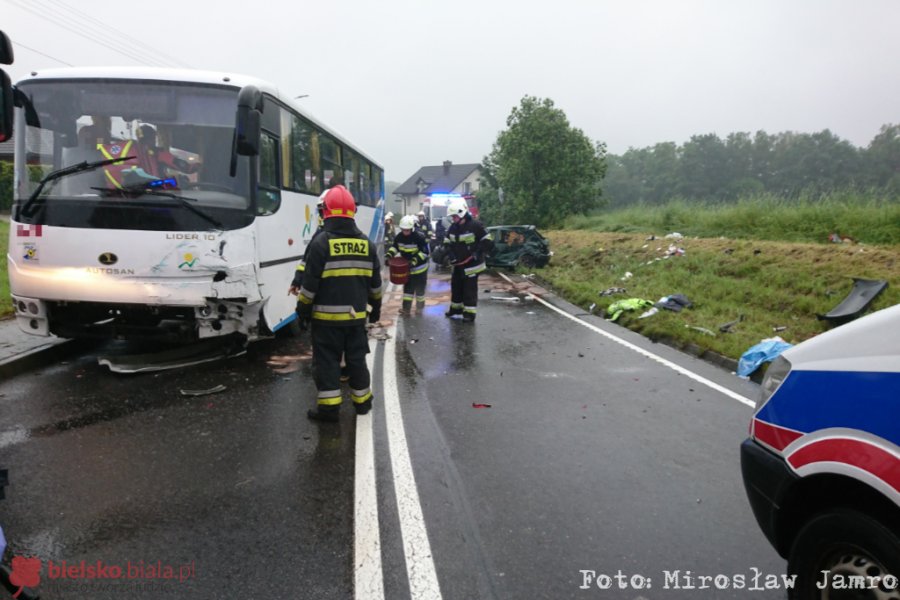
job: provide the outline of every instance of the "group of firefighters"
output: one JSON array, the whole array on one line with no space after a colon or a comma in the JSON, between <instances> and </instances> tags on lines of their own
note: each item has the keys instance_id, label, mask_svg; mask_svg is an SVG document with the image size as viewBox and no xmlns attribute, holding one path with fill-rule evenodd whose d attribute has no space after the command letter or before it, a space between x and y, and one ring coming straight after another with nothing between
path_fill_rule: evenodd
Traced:
<instances>
[{"instance_id":1,"label":"group of firefighters","mask_svg":"<svg viewBox=\"0 0 900 600\"><path fill-rule=\"evenodd\" d=\"M366 324L380 321L382 298L381 262L376 247L357 227L355 221L356 204L350 192L340 183L325 190L319 201L321 225L310 241L304 256L297 268L289 292L298 296L297 313L301 328L310 327L313 350L312 370L317 392L317 408L308 410L308 418L319 421L337 422L342 398L341 387L342 374L347 380L355 412L360 415L368 413L372 406L371 379L365 357L369 350ZM450 307L444 316L472 322L476 317L478 275L486 269L485 258L494 245L483 225L470 214L465 199L457 198L448 203L448 217L452 221L441 244L429 245L429 241L438 242L423 211L417 216L407 215L400 219L399 234L395 232L391 212L385 218L386 259L401 256L409 261L410 275L404 287L401 313L410 314L414 299L419 312L424 308L429 256L439 265L447 261L452 265Z\"/></svg>"}]
</instances>

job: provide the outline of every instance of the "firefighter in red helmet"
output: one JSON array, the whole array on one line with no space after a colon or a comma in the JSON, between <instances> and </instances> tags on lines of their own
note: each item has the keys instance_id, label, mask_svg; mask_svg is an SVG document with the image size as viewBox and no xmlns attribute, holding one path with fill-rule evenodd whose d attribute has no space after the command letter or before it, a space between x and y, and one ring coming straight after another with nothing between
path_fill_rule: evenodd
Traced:
<instances>
[{"instance_id":1,"label":"firefighter in red helmet","mask_svg":"<svg viewBox=\"0 0 900 600\"><path fill-rule=\"evenodd\" d=\"M318 393L317 407L308 411L309 419L332 422L338 421L342 397L340 386L342 353L345 358L351 396L356 413L360 415L368 413L372 405L371 380L366 360L369 351L366 321L374 323L380 319L382 288L379 260L375 246L356 226L354 219L356 207L353 197L343 185L336 185L327 192L324 199L324 230L310 242L302 284L299 291L297 313L302 322L310 322L313 348L313 374Z\"/></svg>"}]
</instances>

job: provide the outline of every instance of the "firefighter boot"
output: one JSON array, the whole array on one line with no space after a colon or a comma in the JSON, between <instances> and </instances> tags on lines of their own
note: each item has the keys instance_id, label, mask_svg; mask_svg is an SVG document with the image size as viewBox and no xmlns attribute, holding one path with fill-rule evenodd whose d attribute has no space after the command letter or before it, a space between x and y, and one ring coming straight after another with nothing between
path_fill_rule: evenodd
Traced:
<instances>
[{"instance_id":1,"label":"firefighter boot","mask_svg":"<svg viewBox=\"0 0 900 600\"><path fill-rule=\"evenodd\" d=\"M445 317L450 318L456 315L462 315L463 311L461 307L455 307L451 305L451 306L447 312L445 312Z\"/></svg>"},{"instance_id":2,"label":"firefighter boot","mask_svg":"<svg viewBox=\"0 0 900 600\"><path fill-rule=\"evenodd\" d=\"M354 406L357 415L364 415L370 412L372 405L372 398L370 398L365 401L361 403L355 403Z\"/></svg>"},{"instance_id":3,"label":"firefighter boot","mask_svg":"<svg viewBox=\"0 0 900 600\"><path fill-rule=\"evenodd\" d=\"M411 313L412 300L405 300L402 302L402 306L400 312L402 314L407 315Z\"/></svg>"},{"instance_id":4,"label":"firefighter boot","mask_svg":"<svg viewBox=\"0 0 900 600\"><path fill-rule=\"evenodd\" d=\"M470 322L474 322L476 317L476 314L471 312L464 312L463 315L463 321Z\"/></svg>"},{"instance_id":5,"label":"firefighter boot","mask_svg":"<svg viewBox=\"0 0 900 600\"><path fill-rule=\"evenodd\" d=\"M425 308L426 304L424 299L422 300L417 300L416 305L416 307L417 311L421 313Z\"/></svg>"},{"instance_id":6,"label":"firefighter boot","mask_svg":"<svg viewBox=\"0 0 900 600\"><path fill-rule=\"evenodd\" d=\"M316 407L318 408L308 410L307 415L310 420L325 422L335 423L339 421L339 409L324 409L321 407Z\"/></svg>"}]
</instances>

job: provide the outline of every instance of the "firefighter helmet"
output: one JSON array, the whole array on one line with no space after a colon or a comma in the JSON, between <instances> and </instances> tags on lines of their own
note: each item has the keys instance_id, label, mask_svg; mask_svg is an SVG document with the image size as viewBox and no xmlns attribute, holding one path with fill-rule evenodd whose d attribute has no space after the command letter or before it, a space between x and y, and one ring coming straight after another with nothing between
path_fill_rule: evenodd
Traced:
<instances>
[{"instance_id":1,"label":"firefighter helmet","mask_svg":"<svg viewBox=\"0 0 900 600\"><path fill-rule=\"evenodd\" d=\"M448 204L447 211L447 216L450 217L457 216L461 218L465 217L468 212L468 206L466 200L463 198L452 198Z\"/></svg>"},{"instance_id":2,"label":"firefighter helmet","mask_svg":"<svg viewBox=\"0 0 900 600\"><path fill-rule=\"evenodd\" d=\"M401 230L411 230L415 227L416 219L413 215L407 215L401 218L399 226Z\"/></svg>"},{"instance_id":3,"label":"firefighter helmet","mask_svg":"<svg viewBox=\"0 0 900 600\"><path fill-rule=\"evenodd\" d=\"M354 218L356 209L355 201L349 191L343 185L338 185L331 188L326 192L324 200L325 204L324 219L335 217Z\"/></svg>"}]
</instances>

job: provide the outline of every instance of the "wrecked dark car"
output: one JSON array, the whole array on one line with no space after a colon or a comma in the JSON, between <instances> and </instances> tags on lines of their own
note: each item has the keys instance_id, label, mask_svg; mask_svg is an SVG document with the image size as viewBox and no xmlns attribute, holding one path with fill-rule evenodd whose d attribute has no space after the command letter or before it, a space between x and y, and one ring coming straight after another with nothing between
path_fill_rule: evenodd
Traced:
<instances>
[{"instance_id":1,"label":"wrecked dark car","mask_svg":"<svg viewBox=\"0 0 900 600\"><path fill-rule=\"evenodd\" d=\"M495 249L486 261L487 267L513 268L520 266L528 268L545 266L548 262L553 253L549 248L549 241L541 235L533 225L505 225L485 228L494 241Z\"/></svg>"}]
</instances>

